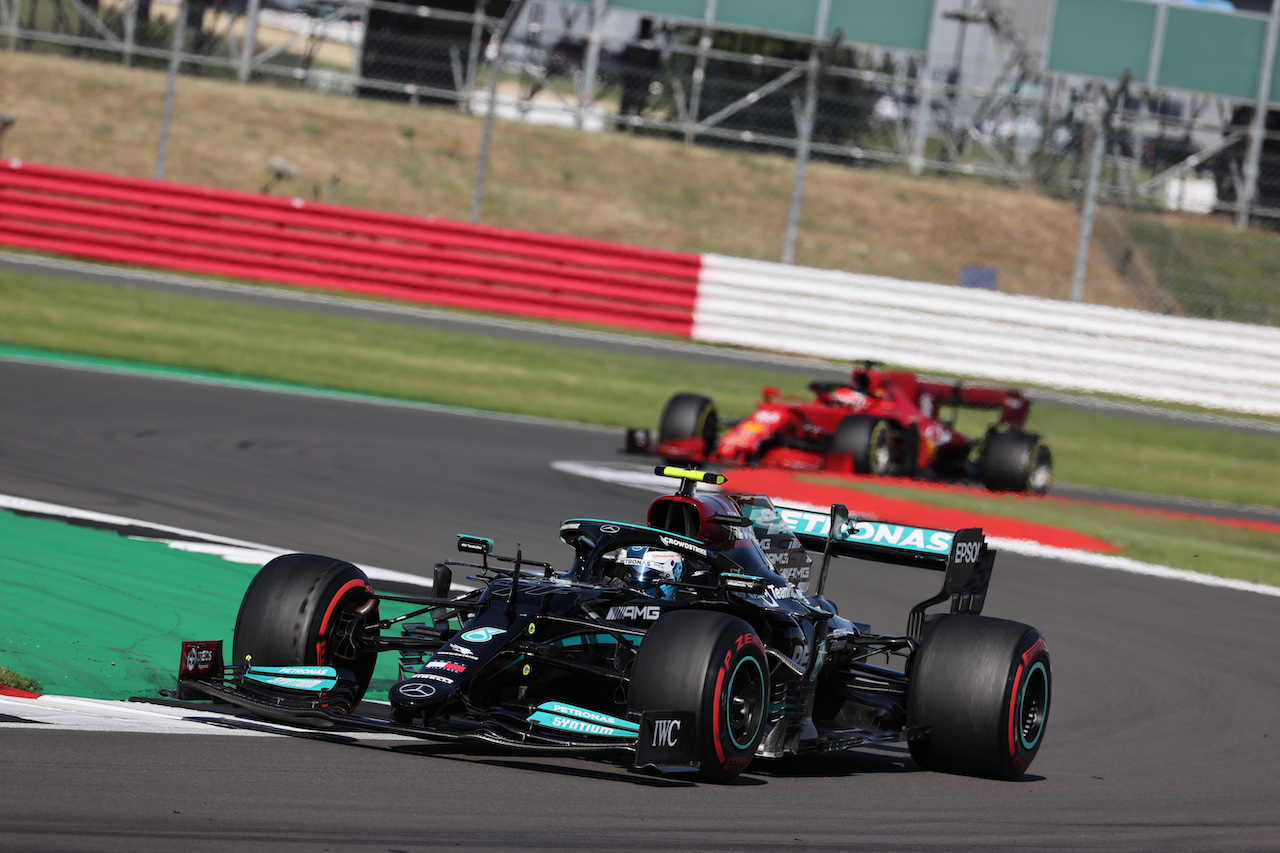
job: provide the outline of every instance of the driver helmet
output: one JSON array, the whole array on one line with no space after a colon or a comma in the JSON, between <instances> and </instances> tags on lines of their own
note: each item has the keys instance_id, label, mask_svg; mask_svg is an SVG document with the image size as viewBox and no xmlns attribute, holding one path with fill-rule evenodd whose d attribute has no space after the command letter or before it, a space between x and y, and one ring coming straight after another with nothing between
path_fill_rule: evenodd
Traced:
<instances>
[{"instance_id":1,"label":"driver helmet","mask_svg":"<svg viewBox=\"0 0 1280 853\"><path fill-rule=\"evenodd\" d=\"M670 583L680 580L683 568L683 561L680 555L672 551L644 545L633 545L605 554L604 559L614 561L620 568L629 585L641 590L667 598L674 594L674 588Z\"/></svg>"},{"instance_id":2,"label":"driver helmet","mask_svg":"<svg viewBox=\"0 0 1280 853\"><path fill-rule=\"evenodd\" d=\"M833 390L830 396L838 404L850 407L858 408L865 404L867 398L865 394L852 388L844 387Z\"/></svg>"}]
</instances>

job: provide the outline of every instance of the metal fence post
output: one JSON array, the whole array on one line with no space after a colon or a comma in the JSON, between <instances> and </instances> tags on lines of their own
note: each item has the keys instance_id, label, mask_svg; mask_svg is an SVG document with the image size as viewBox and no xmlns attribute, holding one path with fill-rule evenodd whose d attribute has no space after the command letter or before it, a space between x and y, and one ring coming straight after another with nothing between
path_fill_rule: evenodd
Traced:
<instances>
[{"instance_id":1,"label":"metal fence post","mask_svg":"<svg viewBox=\"0 0 1280 853\"><path fill-rule=\"evenodd\" d=\"M704 8L703 28L699 32L694 69L692 73L691 87L684 131L685 144L692 143L696 136L701 98L705 80L707 59L707 53L711 49L712 39L710 32L715 22L718 0L706 0Z\"/></svg>"},{"instance_id":2,"label":"metal fence post","mask_svg":"<svg viewBox=\"0 0 1280 853\"><path fill-rule=\"evenodd\" d=\"M351 74L352 73L353 96L358 96L360 89L360 84L363 79L364 57L371 8L371 4L367 0L360 7L360 38L353 50ZM464 87L469 102L470 99L471 79L475 71L469 67L467 75L467 81Z\"/></svg>"},{"instance_id":3,"label":"metal fence post","mask_svg":"<svg viewBox=\"0 0 1280 853\"><path fill-rule=\"evenodd\" d=\"M924 171L928 126L932 118L933 82L933 66L927 59L917 78L918 101L911 156L908 160L910 173L919 177Z\"/></svg>"},{"instance_id":4,"label":"metal fence post","mask_svg":"<svg viewBox=\"0 0 1280 853\"><path fill-rule=\"evenodd\" d=\"M599 60L604 32L604 18L607 11L607 0L592 0L591 28L589 34L581 83L578 93L578 101L575 117L576 126L580 130L584 125L585 111L593 105L599 67Z\"/></svg>"},{"instance_id":5,"label":"metal fence post","mask_svg":"<svg viewBox=\"0 0 1280 853\"><path fill-rule=\"evenodd\" d=\"M256 49L256 37L259 18L261 0L248 0L245 15L245 24L242 41L237 76L240 83L247 83L250 79L252 70L254 53Z\"/></svg>"},{"instance_id":6,"label":"metal fence post","mask_svg":"<svg viewBox=\"0 0 1280 853\"><path fill-rule=\"evenodd\" d=\"M1072 302L1082 301L1086 271L1094 220L1102 156L1106 146L1106 116L1099 107L1094 127L1094 136L1090 151L1089 166L1084 192L1081 224L1070 297Z\"/></svg>"},{"instance_id":7,"label":"metal fence post","mask_svg":"<svg viewBox=\"0 0 1280 853\"><path fill-rule=\"evenodd\" d=\"M166 92L162 118L162 123L154 176L158 180L164 178L167 161L167 152L178 76L186 32L187 0L179 0L175 25L173 43L169 65Z\"/></svg>"},{"instance_id":8,"label":"metal fence post","mask_svg":"<svg viewBox=\"0 0 1280 853\"><path fill-rule=\"evenodd\" d=\"M473 91L482 53L482 45L485 17L484 12L485 0L476 0L472 24L472 33L468 48L468 57L464 89L466 93L468 110L471 106ZM367 40L367 28L365 34Z\"/></svg>"},{"instance_id":9,"label":"metal fence post","mask_svg":"<svg viewBox=\"0 0 1280 853\"><path fill-rule=\"evenodd\" d=\"M1263 56L1258 78L1258 85L1243 176L1243 186L1237 194L1236 227L1241 231L1247 230L1249 210L1255 197L1263 139L1265 132L1272 77L1272 68L1276 53L1277 28L1280 23L1280 2L1273 2L1269 17Z\"/></svg>"},{"instance_id":10,"label":"metal fence post","mask_svg":"<svg viewBox=\"0 0 1280 853\"><path fill-rule=\"evenodd\" d=\"M1084 191L1081 228L1079 237L1075 267L1072 280L1071 301L1078 302L1082 300L1085 277L1095 215L1101 164L1107 145L1108 131L1116 110L1124 102L1132 77L1132 71L1126 68L1114 93L1102 88L1103 104L1095 106L1095 132L1090 154L1089 170Z\"/></svg>"},{"instance_id":11,"label":"metal fence post","mask_svg":"<svg viewBox=\"0 0 1280 853\"><path fill-rule=\"evenodd\" d=\"M843 30L837 30L820 59L816 45L810 50L809 71L806 81L803 114L797 142L795 175L790 200L782 259L783 263L790 264L794 262L795 246L798 230L805 178L817 108L819 82L828 67L843 36Z\"/></svg>"},{"instance_id":12,"label":"metal fence post","mask_svg":"<svg viewBox=\"0 0 1280 853\"><path fill-rule=\"evenodd\" d=\"M493 48L488 93L488 102L472 195L469 222L479 222L484 184L486 179L493 124L495 118L498 81L501 73L500 60L503 44L514 22L524 5L525 0L516 0L509 8L491 43Z\"/></svg>"},{"instance_id":13,"label":"metal fence post","mask_svg":"<svg viewBox=\"0 0 1280 853\"><path fill-rule=\"evenodd\" d=\"M7 46L10 51L14 51L16 48L22 0L11 0L9 7L9 16L7 22Z\"/></svg>"},{"instance_id":14,"label":"metal fence post","mask_svg":"<svg viewBox=\"0 0 1280 853\"><path fill-rule=\"evenodd\" d=\"M124 36L122 54L122 64L127 67L131 65L135 44L137 16L137 0L130 0L125 9L123 22Z\"/></svg>"}]
</instances>

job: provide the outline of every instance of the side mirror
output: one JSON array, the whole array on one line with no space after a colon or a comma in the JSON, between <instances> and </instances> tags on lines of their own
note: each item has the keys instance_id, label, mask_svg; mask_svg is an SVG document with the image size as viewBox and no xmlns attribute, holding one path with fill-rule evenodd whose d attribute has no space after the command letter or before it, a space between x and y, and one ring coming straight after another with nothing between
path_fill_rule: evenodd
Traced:
<instances>
[{"instance_id":1,"label":"side mirror","mask_svg":"<svg viewBox=\"0 0 1280 853\"><path fill-rule=\"evenodd\" d=\"M440 599L449 598L451 587L452 573L450 567L443 565L438 565L434 568L433 575L433 597Z\"/></svg>"},{"instance_id":2,"label":"side mirror","mask_svg":"<svg viewBox=\"0 0 1280 853\"><path fill-rule=\"evenodd\" d=\"M487 556L492 552L493 540L487 538L457 534L457 548L459 552L479 554L483 556Z\"/></svg>"}]
</instances>

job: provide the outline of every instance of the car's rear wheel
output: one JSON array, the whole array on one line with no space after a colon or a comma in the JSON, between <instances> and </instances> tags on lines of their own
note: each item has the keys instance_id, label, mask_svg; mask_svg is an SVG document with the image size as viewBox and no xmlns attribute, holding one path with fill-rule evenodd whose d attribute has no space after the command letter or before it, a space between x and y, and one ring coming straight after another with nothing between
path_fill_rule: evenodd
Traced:
<instances>
[{"instance_id":1,"label":"car's rear wheel","mask_svg":"<svg viewBox=\"0 0 1280 853\"><path fill-rule=\"evenodd\" d=\"M718 436L719 428L718 415L713 401L705 396L689 393L679 393L670 398L663 410L659 430L659 441L663 442L673 439L702 438L705 444L704 453L709 454L714 450Z\"/></svg>"},{"instance_id":2,"label":"car's rear wheel","mask_svg":"<svg viewBox=\"0 0 1280 853\"><path fill-rule=\"evenodd\" d=\"M844 418L838 425L832 437L830 451L837 453L847 453L851 455L855 473L882 476L889 472L893 461L891 424L886 420L868 415L851 415Z\"/></svg>"},{"instance_id":3,"label":"car's rear wheel","mask_svg":"<svg viewBox=\"0 0 1280 853\"><path fill-rule=\"evenodd\" d=\"M656 710L693 711L701 778L722 782L734 778L748 766L762 737L768 711L769 679L763 644L749 623L727 614L700 610L676 610L663 615L645 635L632 670L630 689L630 707L636 711Z\"/></svg>"},{"instance_id":4,"label":"car's rear wheel","mask_svg":"<svg viewBox=\"0 0 1280 853\"><path fill-rule=\"evenodd\" d=\"M909 666L907 723L910 727L927 726L926 734L909 742L910 755L922 767L933 770L1012 780L1026 772L1042 744L1052 691L1050 661L1044 641L1035 628L1015 622L978 616L948 615L931 623Z\"/></svg>"},{"instance_id":5,"label":"car's rear wheel","mask_svg":"<svg viewBox=\"0 0 1280 853\"><path fill-rule=\"evenodd\" d=\"M1047 493L1052 480L1052 456L1049 448L1039 435L1017 431L996 432L987 438L980 459L979 465L982 482L987 488L997 491L1010 491L1037 494Z\"/></svg>"},{"instance_id":6,"label":"car's rear wheel","mask_svg":"<svg viewBox=\"0 0 1280 853\"><path fill-rule=\"evenodd\" d=\"M377 621L376 603L368 578L358 567L340 560L311 554L289 554L274 558L259 571L246 591L237 616L233 638L232 664L242 665L248 661L257 666L294 666L313 665L332 666L356 684L351 709L369 687L376 661L376 651L362 649L352 631Z\"/></svg>"}]
</instances>

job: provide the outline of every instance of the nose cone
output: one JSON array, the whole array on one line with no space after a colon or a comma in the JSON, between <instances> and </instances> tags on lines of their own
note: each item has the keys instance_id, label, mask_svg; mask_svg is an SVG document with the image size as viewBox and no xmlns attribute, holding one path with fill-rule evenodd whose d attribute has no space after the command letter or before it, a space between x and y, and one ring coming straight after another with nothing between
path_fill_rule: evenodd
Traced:
<instances>
[{"instance_id":1,"label":"nose cone","mask_svg":"<svg viewBox=\"0 0 1280 853\"><path fill-rule=\"evenodd\" d=\"M445 679L425 678L420 675L397 683L389 691L389 700L394 708L413 712L415 716L439 707L453 697L457 686Z\"/></svg>"}]
</instances>

